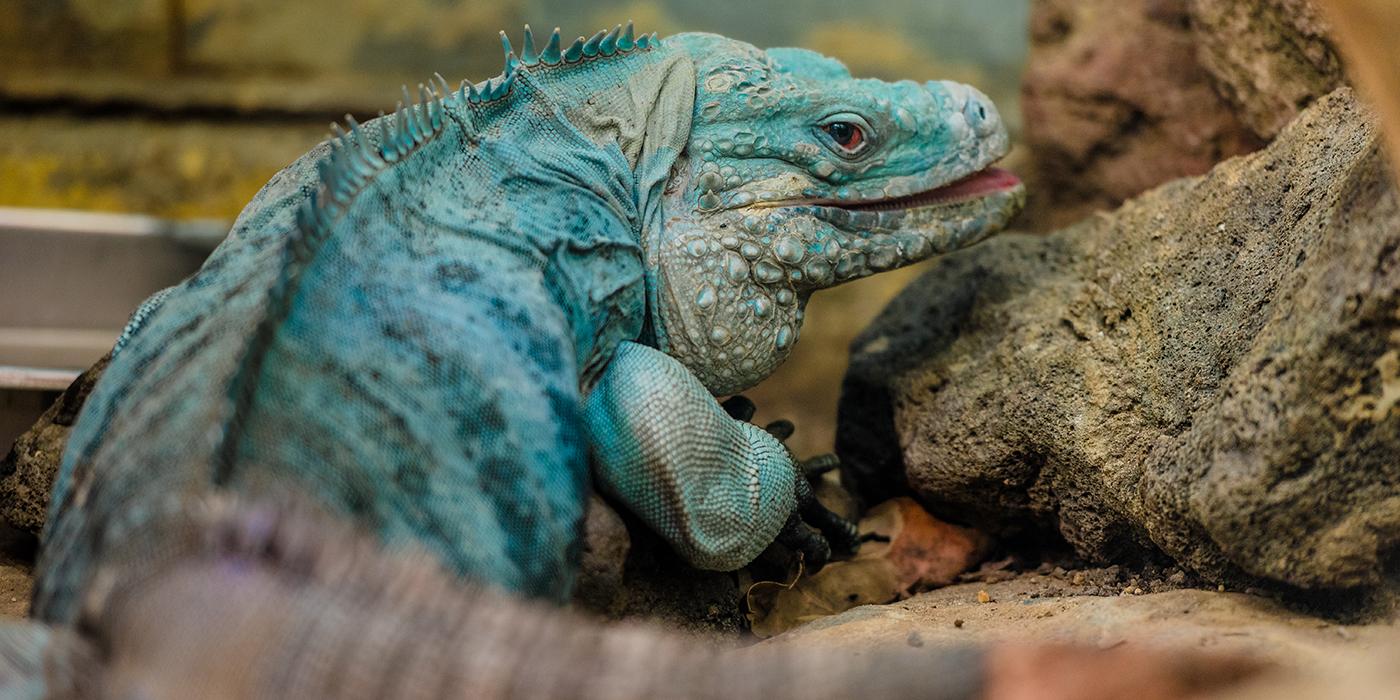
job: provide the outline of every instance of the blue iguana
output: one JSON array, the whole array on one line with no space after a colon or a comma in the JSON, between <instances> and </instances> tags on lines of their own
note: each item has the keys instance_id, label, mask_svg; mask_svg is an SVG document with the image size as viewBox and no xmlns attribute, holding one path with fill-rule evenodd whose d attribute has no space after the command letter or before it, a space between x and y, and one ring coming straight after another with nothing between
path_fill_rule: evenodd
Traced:
<instances>
[{"instance_id":1,"label":"blue iguana","mask_svg":"<svg viewBox=\"0 0 1400 700\"><path fill-rule=\"evenodd\" d=\"M792 351L812 292L974 243L1003 227L1023 203L1017 178L991 167L1009 148L1005 128L987 97L961 83L855 80L840 62L803 49L760 49L712 34L635 35L630 24L563 46L558 29L539 45L527 27L519 55L502 32L506 69L493 79L452 90L440 76L391 115L345 127L273 178L241 214L228 237L194 276L152 298L135 313L67 443L43 536L32 614L43 623L8 641L12 665L71 670L80 656L153 697L136 668L206 668L225 652L243 674L277 659L276 671L238 681L295 696L294 679L336 679L335 665L311 641L318 626L343 647L349 629L366 664L418 638L458 643L441 660L492 641L463 644L464 600L499 594L564 601L570 592L590 484L632 512L698 568L741 568L781 536L821 563L831 542L848 549L855 530L816 504L799 466L776 436L747 422L743 404L718 402L766 378ZM497 681L487 674L455 680L485 696ZM446 590L464 580L487 592ZM819 664L818 679L845 667ZM404 586L428 602L405 602ZM363 535L337 534L341 522ZM177 619L170 610L205 611Z\"/></svg>"}]
</instances>

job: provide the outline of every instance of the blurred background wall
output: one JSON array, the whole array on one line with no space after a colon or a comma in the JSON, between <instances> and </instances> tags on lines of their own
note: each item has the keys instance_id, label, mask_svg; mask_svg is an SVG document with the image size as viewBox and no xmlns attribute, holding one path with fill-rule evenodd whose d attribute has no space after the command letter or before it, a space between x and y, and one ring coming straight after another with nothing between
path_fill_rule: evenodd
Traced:
<instances>
[{"instance_id":1,"label":"blurred background wall","mask_svg":"<svg viewBox=\"0 0 1400 700\"><path fill-rule=\"evenodd\" d=\"M498 28L518 37L522 23L576 37L633 18L641 31L714 31L763 46L800 45L841 58L858 74L889 79L959 78L989 93L1018 132L1018 85L1026 51L1029 0L808 0L748 0L593 2L537 0L0 0L0 207L36 207L143 214L202 223L187 230L152 224L139 236L50 235L0 223L0 365L76 371L101 356L140 297L180 278L270 176L323 138L329 122L348 112L364 118L393 107L401 84L415 85L439 71L451 82L495 76L501 68ZM851 337L915 271L904 271L817 295L798 350L778 375L750 394L760 405L760 419L791 417L799 424L793 444L800 453L830 450L836 396ZM0 450L52 393L16 394L0 393L13 425L0 425Z\"/></svg>"}]
</instances>

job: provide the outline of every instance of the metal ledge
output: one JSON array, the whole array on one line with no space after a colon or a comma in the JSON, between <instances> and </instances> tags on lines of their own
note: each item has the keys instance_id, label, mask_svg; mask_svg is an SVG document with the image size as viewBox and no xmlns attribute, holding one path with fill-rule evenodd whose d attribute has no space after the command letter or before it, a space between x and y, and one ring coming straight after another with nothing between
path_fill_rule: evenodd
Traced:
<instances>
[{"instance_id":1,"label":"metal ledge","mask_svg":"<svg viewBox=\"0 0 1400 700\"><path fill-rule=\"evenodd\" d=\"M228 223L209 220L174 221L143 215L0 207L0 366L62 371L71 378L71 371L84 369L108 351L131 313L147 296L192 274L228 232Z\"/></svg>"},{"instance_id":2,"label":"metal ledge","mask_svg":"<svg viewBox=\"0 0 1400 700\"><path fill-rule=\"evenodd\" d=\"M81 373L77 371L0 365L0 390L47 391L64 391Z\"/></svg>"}]
</instances>

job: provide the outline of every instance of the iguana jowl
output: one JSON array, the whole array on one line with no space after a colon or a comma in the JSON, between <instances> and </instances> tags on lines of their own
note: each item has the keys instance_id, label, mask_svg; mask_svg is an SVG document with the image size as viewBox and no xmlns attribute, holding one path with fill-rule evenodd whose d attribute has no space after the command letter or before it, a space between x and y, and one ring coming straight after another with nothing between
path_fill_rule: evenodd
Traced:
<instances>
[{"instance_id":1,"label":"iguana jowl","mask_svg":"<svg viewBox=\"0 0 1400 700\"><path fill-rule=\"evenodd\" d=\"M269 560L285 562L282 515L258 516L258 503L353 523L389 551L422 550L451 574L527 596L564 600L570 589L590 478L701 568L734 569L747 563L802 516L831 536L848 534L807 501L805 482L783 445L765 431L729 415L715 399L758 383L783 361L799 335L805 303L814 291L968 245L1000 229L1019 210L1024 192L1015 177L989 167L1008 150L1005 130L986 96L958 83L856 80L835 60L801 49L766 50L706 33L634 38L630 25L562 48L557 30L540 49L528 31L519 57L509 47L503 76L459 89L420 87L419 101L329 140L274 177L240 216L228 238L193 277L142 306L90 399L68 445L43 540L34 614L58 626L117 617L111 607L150 572L222 551L248 557L248 542L282 543ZM217 530L242 543L219 550L206 535Z\"/></svg>"}]
</instances>

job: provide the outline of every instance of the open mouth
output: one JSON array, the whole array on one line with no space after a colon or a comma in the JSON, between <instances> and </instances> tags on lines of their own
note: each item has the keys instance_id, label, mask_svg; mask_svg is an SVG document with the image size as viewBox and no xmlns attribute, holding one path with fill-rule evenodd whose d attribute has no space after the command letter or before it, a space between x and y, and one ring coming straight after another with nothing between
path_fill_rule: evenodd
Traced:
<instances>
[{"instance_id":1,"label":"open mouth","mask_svg":"<svg viewBox=\"0 0 1400 700\"><path fill-rule=\"evenodd\" d=\"M1011 190L1019 186L1021 182L1019 178L1009 171L998 168L988 168L949 184L928 190L893 198L855 202L832 202L823 205L854 211L891 211L913 209L963 202Z\"/></svg>"}]
</instances>

